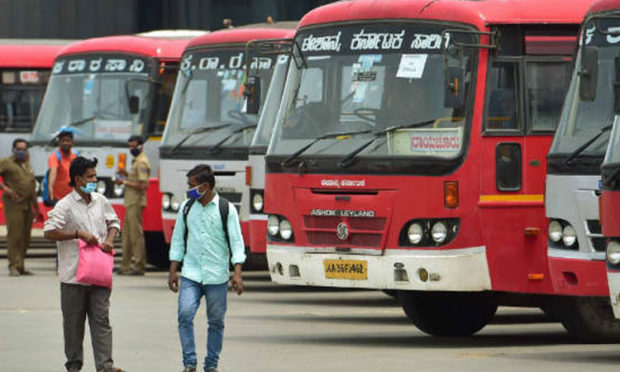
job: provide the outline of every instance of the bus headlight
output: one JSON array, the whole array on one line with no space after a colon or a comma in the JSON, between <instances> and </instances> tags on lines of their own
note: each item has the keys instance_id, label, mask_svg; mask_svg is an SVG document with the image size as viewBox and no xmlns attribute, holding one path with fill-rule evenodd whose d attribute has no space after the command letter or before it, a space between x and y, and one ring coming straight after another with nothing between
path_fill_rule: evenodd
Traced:
<instances>
[{"instance_id":1,"label":"bus headlight","mask_svg":"<svg viewBox=\"0 0 620 372\"><path fill-rule=\"evenodd\" d=\"M167 210L169 209L171 204L170 201L170 196L167 194L163 194L161 204L162 202L162 208L163 210Z\"/></svg>"},{"instance_id":2,"label":"bus headlight","mask_svg":"<svg viewBox=\"0 0 620 372\"><path fill-rule=\"evenodd\" d=\"M267 230L270 236L275 236L278 234L279 230L279 219L278 217L274 215L270 215L268 218L267 225Z\"/></svg>"},{"instance_id":3,"label":"bus headlight","mask_svg":"<svg viewBox=\"0 0 620 372\"><path fill-rule=\"evenodd\" d=\"M424 236L424 231L422 226L418 223L414 223L409 226L407 233L408 238L411 243L415 245L419 244L422 240Z\"/></svg>"},{"instance_id":4,"label":"bus headlight","mask_svg":"<svg viewBox=\"0 0 620 372\"><path fill-rule=\"evenodd\" d=\"M562 234L562 240L564 244L568 247L569 247L573 246L576 242L577 241L576 232L572 225L568 224L564 227Z\"/></svg>"},{"instance_id":5,"label":"bus headlight","mask_svg":"<svg viewBox=\"0 0 620 372\"><path fill-rule=\"evenodd\" d=\"M285 240L289 240L292 236L292 227L290 223L287 219L283 218L279 223L279 227L280 237Z\"/></svg>"},{"instance_id":6,"label":"bus headlight","mask_svg":"<svg viewBox=\"0 0 620 372\"><path fill-rule=\"evenodd\" d=\"M562 226L559 221L553 220L549 223L548 231L549 237L549 239L554 242L559 242L562 238L563 230Z\"/></svg>"},{"instance_id":7,"label":"bus headlight","mask_svg":"<svg viewBox=\"0 0 620 372\"><path fill-rule=\"evenodd\" d=\"M176 196L172 196L170 199L170 208L175 212L177 212L178 211L180 207L180 203Z\"/></svg>"},{"instance_id":8,"label":"bus headlight","mask_svg":"<svg viewBox=\"0 0 620 372\"><path fill-rule=\"evenodd\" d=\"M446 240L447 236L447 228L446 226L443 222L439 221L432 226L431 233L432 239L437 243L442 243Z\"/></svg>"},{"instance_id":9,"label":"bus headlight","mask_svg":"<svg viewBox=\"0 0 620 372\"><path fill-rule=\"evenodd\" d=\"M252 202L254 210L258 212L262 212L264 204L263 196L259 193L255 193L252 199Z\"/></svg>"},{"instance_id":10,"label":"bus headlight","mask_svg":"<svg viewBox=\"0 0 620 372\"><path fill-rule=\"evenodd\" d=\"M608 262L614 265L616 265L620 264L620 242L616 240L610 240L607 247L607 258Z\"/></svg>"},{"instance_id":11,"label":"bus headlight","mask_svg":"<svg viewBox=\"0 0 620 372\"><path fill-rule=\"evenodd\" d=\"M100 179L97 183L97 185L96 192L105 195L106 189L106 185L105 181L101 180Z\"/></svg>"},{"instance_id":12,"label":"bus headlight","mask_svg":"<svg viewBox=\"0 0 620 372\"><path fill-rule=\"evenodd\" d=\"M116 197L120 197L123 195L124 191L124 185L115 184L113 190L113 192Z\"/></svg>"}]
</instances>

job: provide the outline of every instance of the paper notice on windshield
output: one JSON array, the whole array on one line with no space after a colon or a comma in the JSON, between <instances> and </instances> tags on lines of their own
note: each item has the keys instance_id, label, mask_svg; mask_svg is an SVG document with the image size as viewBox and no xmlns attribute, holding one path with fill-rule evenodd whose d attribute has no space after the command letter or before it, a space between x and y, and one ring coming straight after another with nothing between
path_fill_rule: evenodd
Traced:
<instances>
[{"instance_id":1,"label":"paper notice on windshield","mask_svg":"<svg viewBox=\"0 0 620 372\"><path fill-rule=\"evenodd\" d=\"M131 129L132 121L116 120L97 120L95 128L95 136L97 139L110 140L122 140L126 141L131 134Z\"/></svg>"},{"instance_id":2,"label":"paper notice on windshield","mask_svg":"<svg viewBox=\"0 0 620 372\"><path fill-rule=\"evenodd\" d=\"M391 154L431 155L447 157L452 156L460 151L462 136L462 128L437 128L425 129L404 129L395 131L388 137L388 148Z\"/></svg>"},{"instance_id":3,"label":"paper notice on windshield","mask_svg":"<svg viewBox=\"0 0 620 372\"><path fill-rule=\"evenodd\" d=\"M422 78L424 69L427 60L428 54L403 54L400 61L399 68L396 75L397 78L412 78L417 79Z\"/></svg>"}]
</instances>

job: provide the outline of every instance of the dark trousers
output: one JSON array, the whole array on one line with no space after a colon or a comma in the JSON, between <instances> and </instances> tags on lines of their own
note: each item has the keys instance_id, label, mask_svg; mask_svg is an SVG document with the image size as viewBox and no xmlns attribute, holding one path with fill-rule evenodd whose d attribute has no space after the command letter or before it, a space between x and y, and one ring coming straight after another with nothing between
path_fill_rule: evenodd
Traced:
<instances>
[{"instance_id":1,"label":"dark trousers","mask_svg":"<svg viewBox=\"0 0 620 372\"><path fill-rule=\"evenodd\" d=\"M63 324L65 351L67 361L65 365L67 369L74 368L80 369L83 363L83 343L85 328L85 319L88 318L96 369L102 370L113 365L112 354L112 331L109 321L109 301L111 290L103 287L61 283L61 305L63 316Z\"/></svg>"}]
</instances>

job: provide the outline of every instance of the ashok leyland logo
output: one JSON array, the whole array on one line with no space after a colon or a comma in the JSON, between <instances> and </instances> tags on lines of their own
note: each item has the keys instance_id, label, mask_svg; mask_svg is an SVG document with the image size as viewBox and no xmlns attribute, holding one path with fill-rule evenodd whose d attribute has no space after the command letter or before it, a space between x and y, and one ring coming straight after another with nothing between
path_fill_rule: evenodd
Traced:
<instances>
[{"instance_id":1,"label":"ashok leyland logo","mask_svg":"<svg viewBox=\"0 0 620 372\"><path fill-rule=\"evenodd\" d=\"M337 225L337 237L342 241L346 240L348 238L349 234L349 230L347 225L343 222L342 222Z\"/></svg>"}]
</instances>

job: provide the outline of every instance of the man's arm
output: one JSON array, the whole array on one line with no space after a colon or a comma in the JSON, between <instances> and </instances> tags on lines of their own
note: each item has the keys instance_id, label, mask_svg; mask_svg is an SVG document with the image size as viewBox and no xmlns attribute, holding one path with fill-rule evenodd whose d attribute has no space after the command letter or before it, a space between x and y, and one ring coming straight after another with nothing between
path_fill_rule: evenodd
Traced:
<instances>
[{"instance_id":1,"label":"man's arm","mask_svg":"<svg viewBox=\"0 0 620 372\"><path fill-rule=\"evenodd\" d=\"M57 167L51 167L49 170L48 190L49 194L49 198L50 200L54 200L54 186L57 176Z\"/></svg>"},{"instance_id":2,"label":"man's arm","mask_svg":"<svg viewBox=\"0 0 620 372\"><path fill-rule=\"evenodd\" d=\"M169 254L170 266L168 282L170 290L176 293L179 287L179 281L177 272L179 264L183 259L185 255L185 243L184 238L185 228L185 224L183 216L183 211L184 209L187 202L182 203L178 211L170 246Z\"/></svg>"},{"instance_id":3,"label":"man's arm","mask_svg":"<svg viewBox=\"0 0 620 372\"><path fill-rule=\"evenodd\" d=\"M113 242L119 230L117 227L113 226L108 229L108 233L107 237L101 247L102 250L106 252L110 252L113 250L114 246L113 247Z\"/></svg>"},{"instance_id":4,"label":"man's arm","mask_svg":"<svg viewBox=\"0 0 620 372\"><path fill-rule=\"evenodd\" d=\"M245 248L238 215L236 208L231 203L230 205L228 219L227 223L230 242L230 247L232 254L231 261L234 266L234 271L231 283L232 288L240 295L243 293L242 266L246 259Z\"/></svg>"},{"instance_id":5,"label":"man's arm","mask_svg":"<svg viewBox=\"0 0 620 372\"><path fill-rule=\"evenodd\" d=\"M51 240L60 241L76 239L81 239L86 242L90 244L97 244L98 242L97 238L92 234L86 231L81 230L67 231L56 229L54 230L50 230L44 231L44 237Z\"/></svg>"},{"instance_id":6,"label":"man's arm","mask_svg":"<svg viewBox=\"0 0 620 372\"><path fill-rule=\"evenodd\" d=\"M178 261L170 261L170 270L169 274L168 283L170 290L174 292L174 293L178 292L179 284L178 273L177 275L178 266L180 262Z\"/></svg>"},{"instance_id":7,"label":"man's arm","mask_svg":"<svg viewBox=\"0 0 620 372\"><path fill-rule=\"evenodd\" d=\"M146 181L140 181L136 182L130 181L123 181L123 184L127 187L129 187L140 191L144 191L148 189L148 182Z\"/></svg>"}]
</instances>

